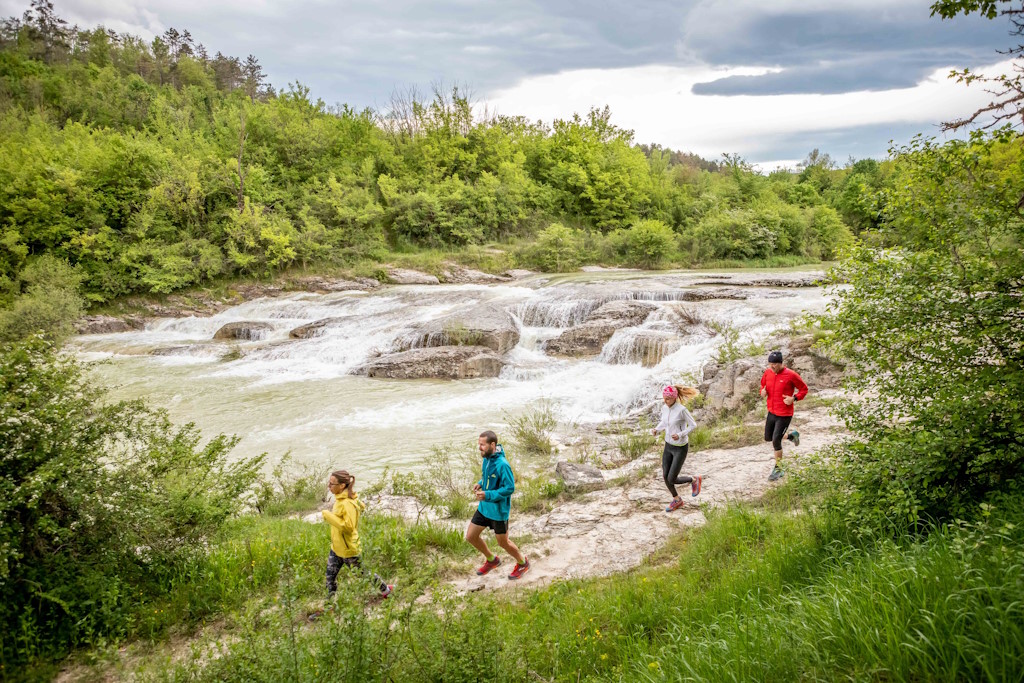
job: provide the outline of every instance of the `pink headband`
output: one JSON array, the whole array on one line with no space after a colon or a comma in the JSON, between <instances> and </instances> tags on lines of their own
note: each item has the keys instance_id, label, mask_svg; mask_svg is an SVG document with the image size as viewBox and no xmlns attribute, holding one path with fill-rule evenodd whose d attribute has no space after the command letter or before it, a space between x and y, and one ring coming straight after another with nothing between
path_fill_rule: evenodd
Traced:
<instances>
[{"instance_id":1,"label":"pink headband","mask_svg":"<svg viewBox=\"0 0 1024 683\"><path fill-rule=\"evenodd\" d=\"M678 396L678 392L674 386L666 386L663 390L663 397L668 398L673 398Z\"/></svg>"}]
</instances>

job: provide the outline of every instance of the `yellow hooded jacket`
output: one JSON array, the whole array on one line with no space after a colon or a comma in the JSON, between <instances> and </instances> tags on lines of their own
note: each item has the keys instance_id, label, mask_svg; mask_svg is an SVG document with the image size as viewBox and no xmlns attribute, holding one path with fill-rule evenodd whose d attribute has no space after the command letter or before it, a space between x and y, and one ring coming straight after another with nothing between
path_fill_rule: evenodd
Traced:
<instances>
[{"instance_id":1,"label":"yellow hooded jacket","mask_svg":"<svg viewBox=\"0 0 1024 683\"><path fill-rule=\"evenodd\" d=\"M343 558L360 556L361 548L358 530L359 517L365 506L358 498L357 494L350 496L345 492L337 496L332 511L322 511L324 519L331 527L331 547L336 555Z\"/></svg>"}]
</instances>

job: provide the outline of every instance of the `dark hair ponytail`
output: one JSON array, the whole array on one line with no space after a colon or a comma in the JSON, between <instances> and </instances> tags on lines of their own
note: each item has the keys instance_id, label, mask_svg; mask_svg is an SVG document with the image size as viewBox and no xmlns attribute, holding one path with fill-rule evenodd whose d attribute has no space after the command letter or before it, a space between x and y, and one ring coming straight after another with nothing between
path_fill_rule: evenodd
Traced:
<instances>
[{"instance_id":1,"label":"dark hair ponytail","mask_svg":"<svg viewBox=\"0 0 1024 683\"><path fill-rule=\"evenodd\" d=\"M330 476L337 480L339 484L345 485L347 495L351 498L356 478L345 470L338 470L333 472L332 472Z\"/></svg>"}]
</instances>

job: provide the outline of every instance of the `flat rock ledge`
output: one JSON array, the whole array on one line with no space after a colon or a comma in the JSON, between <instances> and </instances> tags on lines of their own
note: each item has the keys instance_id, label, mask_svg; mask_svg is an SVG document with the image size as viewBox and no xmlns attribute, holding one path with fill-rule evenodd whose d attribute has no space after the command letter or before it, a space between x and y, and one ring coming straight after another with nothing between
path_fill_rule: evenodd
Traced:
<instances>
[{"instance_id":1,"label":"flat rock ledge","mask_svg":"<svg viewBox=\"0 0 1024 683\"><path fill-rule=\"evenodd\" d=\"M440 280L436 276L418 271L408 269L394 268L387 269L387 278L389 283L403 285L435 285L440 284Z\"/></svg>"},{"instance_id":2,"label":"flat rock ledge","mask_svg":"<svg viewBox=\"0 0 1024 683\"><path fill-rule=\"evenodd\" d=\"M556 464L555 471L557 475L568 489L576 491L587 491L599 489L605 487L605 477L597 467L589 464L577 463L561 460Z\"/></svg>"},{"instance_id":3,"label":"flat rock ledge","mask_svg":"<svg viewBox=\"0 0 1024 683\"><path fill-rule=\"evenodd\" d=\"M582 324L567 330L557 337L547 342L545 349L548 353L565 356L589 356L599 354L605 344L618 329L640 325L657 308L655 304L643 301L629 300L615 300L604 304L591 313Z\"/></svg>"},{"instance_id":4,"label":"flat rock ledge","mask_svg":"<svg viewBox=\"0 0 1024 683\"><path fill-rule=\"evenodd\" d=\"M443 347L422 348L386 355L371 361L356 369L353 374L363 375L374 378L403 379L465 379L498 377L505 364L501 357L491 349L483 346L441 346Z\"/></svg>"}]
</instances>

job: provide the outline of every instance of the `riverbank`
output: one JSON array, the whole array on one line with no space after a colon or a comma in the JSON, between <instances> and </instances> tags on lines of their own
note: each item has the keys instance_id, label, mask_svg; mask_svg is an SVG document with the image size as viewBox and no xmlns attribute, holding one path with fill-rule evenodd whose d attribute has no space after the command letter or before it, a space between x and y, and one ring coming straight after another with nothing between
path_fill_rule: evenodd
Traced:
<instances>
[{"instance_id":1,"label":"riverbank","mask_svg":"<svg viewBox=\"0 0 1024 683\"><path fill-rule=\"evenodd\" d=\"M389 284L496 284L516 281L536 272L522 266L506 249L491 248L468 248L458 251L424 251L408 254L396 254L386 261L362 261L349 266L324 265L289 269L268 278L237 277L216 279L201 285L166 294L126 295L90 309L88 314L75 325L79 334L105 333L141 329L147 319L213 315L234 306L262 297L273 297L296 292L321 293L374 289ZM833 263L789 256L748 261L722 260L697 265L685 269L698 272L750 270L817 269L826 270ZM614 264L594 260L582 263L580 271L620 270L640 272ZM665 272L679 272L669 266Z\"/></svg>"}]
</instances>

